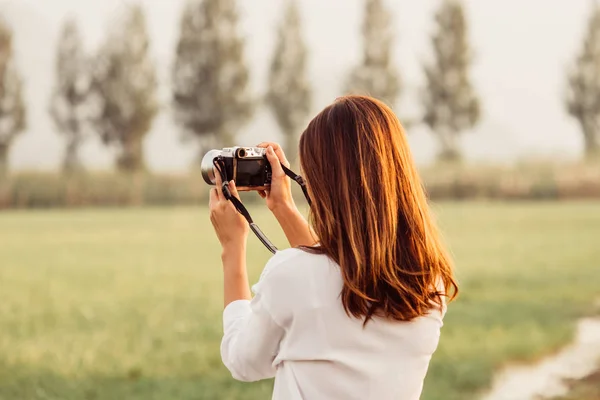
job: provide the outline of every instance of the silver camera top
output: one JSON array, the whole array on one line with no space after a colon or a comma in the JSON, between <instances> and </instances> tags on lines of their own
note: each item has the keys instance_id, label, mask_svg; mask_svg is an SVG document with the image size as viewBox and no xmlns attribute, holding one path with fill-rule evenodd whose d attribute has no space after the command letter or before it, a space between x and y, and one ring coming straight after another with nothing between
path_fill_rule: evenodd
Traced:
<instances>
[{"instance_id":1,"label":"silver camera top","mask_svg":"<svg viewBox=\"0 0 600 400\"><path fill-rule=\"evenodd\" d=\"M221 152L221 156L225 157L250 158L250 159L255 158L263 158L266 153L266 149L257 147L244 147L236 146L229 148L224 148Z\"/></svg>"}]
</instances>

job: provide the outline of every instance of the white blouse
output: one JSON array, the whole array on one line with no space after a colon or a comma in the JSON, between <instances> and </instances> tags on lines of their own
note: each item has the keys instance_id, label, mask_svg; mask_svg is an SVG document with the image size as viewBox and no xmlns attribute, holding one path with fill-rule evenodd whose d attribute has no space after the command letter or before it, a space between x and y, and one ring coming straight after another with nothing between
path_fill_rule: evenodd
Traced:
<instances>
[{"instance_id":1,"label":"white blouse","mask_svg":"<svg viewBox=\"0 0 600 400\"><path fill-rule=\"evenodd\" d=\"M363 321L347 315L339 298L343 283L339 267L325 255L315 255L295 248L277 252L267 264L257 284L252 287L255 296L251 301L241 300L230 303L223 312L224 334L221 346L222 361L236 380L255 381L275 377L273 400L351 400L419 400L430 359L437 347L445 309L432 310L429 314L409 322L398 322L376 318L363 327Z\"/></svg>"}]
</instances>

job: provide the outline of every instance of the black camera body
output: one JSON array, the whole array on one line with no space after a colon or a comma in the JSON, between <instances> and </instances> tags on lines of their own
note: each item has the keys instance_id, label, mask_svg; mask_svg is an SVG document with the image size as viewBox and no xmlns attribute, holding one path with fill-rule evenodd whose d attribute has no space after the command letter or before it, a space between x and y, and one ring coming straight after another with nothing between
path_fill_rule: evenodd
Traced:
<instances>
[{"instance_id":1,"label":"black camera body","mask_svg":"<svg viewBox=\"0 0 600 400\"><path fill-rule=\"evenodd\" d=\"M216 174L220 175L223 181L234 181L238 191L265 190L271 186L272 173L270 164L266 156L266 149L257 147L233 147L220 150L211 150L202 158L201 169L204 181L210 185L216 185ZM252 219L249 212L238 197L233 196L226 185L219 189L226 200L231 201L235 208L247 221L251 229L263 244L275 255L277 249L273 244L264 234ZM306 184L303 178L282 164L282 169L285 174L300 185L309 205L311 202Z\"/></svg>"},{"instance_id":2,"label":"black camera body","mask_svg":"<svg viewBox=\"0 0 600 400\"><path fill-rule=\"evenodd\" d=\"M216 181L214 172L215 162L224 171L226 178L235 182L238 191L263 190L267 189L270 185L272 176L270 164L266 157L266 149L255 147L237 147L225 148L221 150L210 150L203 158L201 165L201 170L204 180L210 185L215 185Z\"/></svg>"}]
</instances>

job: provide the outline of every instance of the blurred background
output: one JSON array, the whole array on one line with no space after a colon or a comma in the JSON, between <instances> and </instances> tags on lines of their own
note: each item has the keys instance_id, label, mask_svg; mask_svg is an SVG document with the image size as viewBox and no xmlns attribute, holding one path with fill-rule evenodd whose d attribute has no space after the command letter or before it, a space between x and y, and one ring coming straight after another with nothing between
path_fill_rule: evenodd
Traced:
<instances>
[{"instance_id":1,"label":"blurred background","mask_svg":"<svg viewBox=\"0 0 600 400\"><path fill-rule=\"evenodd\" d=\"M494 392L500 370L515 363L534 365L576 340L578 321L600 315L600 8L594 0L549 1L401 0L253 0L107 0L100 2L68 0L0 0L0 399L268 399L272 383L236 384L221 365L218 350L221 331L221 278L218 246L207 218L207 188L198 170L200 158L208 149L273 141L282 142L290 159L297 163L297 139L313 115L344 94L367 94L386 101L402 121L433 206L455 258L463 294L448 314L441 343L425 384L424 399L476 399ZM547 398L600 399L600 348L588 344L587 354L597 354L578 379L560 380L559 390L537 393ZM244 196L267 233L283 248L286 243L275 222L252 193ZM254 281L270 255L251 237L248 264ZM514 400L534 398L517 389L503 398Z\"/></svg>"}]
</instances>

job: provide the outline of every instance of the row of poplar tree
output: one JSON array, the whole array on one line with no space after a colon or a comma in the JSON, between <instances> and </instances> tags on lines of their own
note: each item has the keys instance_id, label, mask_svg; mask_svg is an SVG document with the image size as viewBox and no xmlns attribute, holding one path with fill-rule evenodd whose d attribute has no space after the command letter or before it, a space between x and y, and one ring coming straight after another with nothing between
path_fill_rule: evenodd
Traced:
<instances>
[{"instance_id":1,"label":"row of poplar tree","mask_svg":"<svg viewBox=\"0 0 600 400\"><path fill-rule=\"evenodd\" d=\"M149 41L144 10L138 5L131 5L125 11L119 28L109 33L104 43L93 57L85 54L77 24L72 20L65 22L58 44L56 67L56 81L49 109L56 126L66 139L64 167L67 172L82 168L77 151L91 131L98 134L106 145L118 148L116 166L122 171L136 171L144 168L143 140L160 108L156 93L158 84L154 65L149 54ZM200 156L209 148L235 144L235 133L250 119L258 103L248 89L249 71L244 58L244 41L238 30L238 14L235 0L190 0L183 11L171 78L171 107L174 120L184 133L183 138L198 140ZM433 61L424 65L426 83L422 95L424 114L417 122L426 124L440 141L440 159L453 160L460 158L459 135L477 124L480 117L480 102L471 83L469 68L472 61L466 20L461 2L457 0L443 0L435 17L437 28L432 37ZM302 38L301 22L296 0L288 0L277 34L277 40L270 66L269 88L265 99L283 133L284 145L290 153L311 109L311 89L307 71L307 50ZM346 93L368 94L393 104L401 94L403 85L399 72L392 60L394 42L392 17L383 0L365 0L362 61L352 71L346 82ZM595 6L582 52L569 75L568 111L581 123L588 156L600 153L600 46L600 10ZM5 24L0 23L0 170L5 172L10 143L26 126L26 109L22 94L22 82L12 62L11 33Z\"/></svg>"}]
</instances>

